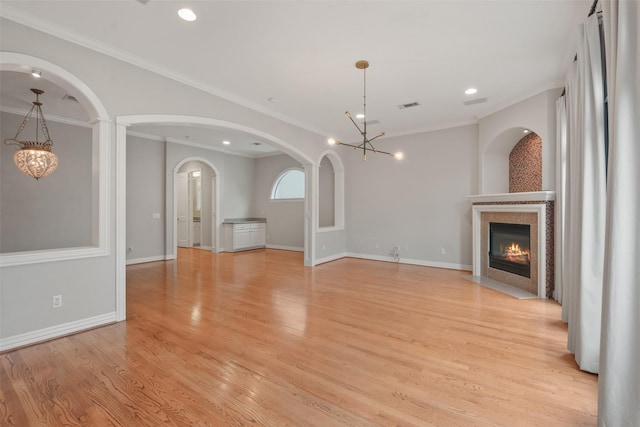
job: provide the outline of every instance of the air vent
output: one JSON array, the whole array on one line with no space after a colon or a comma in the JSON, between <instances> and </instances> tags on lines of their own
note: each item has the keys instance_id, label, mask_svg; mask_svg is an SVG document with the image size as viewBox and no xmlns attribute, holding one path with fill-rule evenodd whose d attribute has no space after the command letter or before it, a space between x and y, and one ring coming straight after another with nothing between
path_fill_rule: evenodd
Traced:
<instances>
[{"instance_id":1,"label":"air vent","mask_svg":"<svg viewBox=\"0 0 640 427\"><path fill-rule=\"evenodd\" d=\"M419 106L420 104L420 103L416 101L414 102L398 105L398 107L400 110Z\"/></svg>"},{"instance_id":2,"label":"air vent","mask_svg":"<svg viewBox=\"0 0 640 427\"><path fill-rule=\"evenodd\" d=\"M372 120L370 121L366 121L366 125L368 126L380 124L380 121L378 120Z\"/></svg>"},{"instance_id":3,"label":"air vent","mask_svg":"<svg viewBox=\"0 0 640 427\"><path fill-rule=\"evenodd\" d=\"M487 98L480 98L472 100L468 101L465 101L463 104L466 106L487 102Z\"/></svg>"},{"instance_id":4,"label":"air vent","mask_svg":"<svg viewBox=\"0 0 640 427\"><path fill-rule=\"evenodd\" d=\"M63 96L62 99L66 101L70 101L72 102L79 103L79 101L74 96L67 94Z\"/></svg>"}]
</instances>

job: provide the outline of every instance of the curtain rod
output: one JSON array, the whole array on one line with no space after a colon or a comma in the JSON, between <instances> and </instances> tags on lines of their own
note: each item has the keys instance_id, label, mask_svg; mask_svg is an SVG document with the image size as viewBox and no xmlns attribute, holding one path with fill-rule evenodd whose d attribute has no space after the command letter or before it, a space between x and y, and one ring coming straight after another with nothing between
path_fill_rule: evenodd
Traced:
<instances>
[{"instance_id":1,"label":"curtain rod","mask_svg":"<svg viewBox=\"0 0 640 427\"><path fill-rule=\"evenodd\" d=\"M589 17L593 15L596 11L598 2L598 0L594 0L590 8L589 12L587 16ZM566 92L566 88L564 88L562 93L561 96L564 96ZM574 63L577 59L577 52L573 59L573 61Z\"/></svg>"}]
</instances>

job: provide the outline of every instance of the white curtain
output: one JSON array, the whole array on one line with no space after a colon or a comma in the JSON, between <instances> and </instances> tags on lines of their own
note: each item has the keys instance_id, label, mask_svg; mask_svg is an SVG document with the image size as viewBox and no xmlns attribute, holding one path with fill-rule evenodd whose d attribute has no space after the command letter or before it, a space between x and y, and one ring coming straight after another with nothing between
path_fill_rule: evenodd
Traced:
<instances>
[{"instance_id":1,"label":"white curtain","mask_svg":"<svg viewBox=\"0 0 640 427\"><path fill-rule=\"evenodd\" d=\"M640 426L640 76L640 3L636 0L610 0L603 3L603 13L606 47L607 77L609 113L609 153L605 267L603 297L601 356L599 384L599 426Z\"/></svg>"},{"instance_id":2,"label":"white curtain","mask_svg":"<svg viewBox=\"0 0 640 427\"><path fill-rule=\"evenodd\" d=\"M555 220L555 245L556 249L555 256L555 282L554 297L561 305L563 301L564 283L563 273L564 269L561 267L565 265L564 256L564 240L565 236L564 231L566 226L565 219L566 211L565 202L566 180L566 151L568 134L567 125L567 117L566 98L563 94L556 102L556 113L557 133L556 137L557 145L556 161L557 166L556 181ZM563 319L566 323L568 319Z\"/></svg>"},{"instance_id":3,"label":"white curtain","mask_svg":"<svg viewBox=\"0 0 640 427\"><path fill-rule=\"evenodd\" d=\"M565 204L565 222L563 289L563 318L568 321L568 349L575 354L576 361L582 370L597 373L599 368L600 342L606 211L606 176L604 110L604 92L599 25L595 13L579 26L580 33L577 59L568 77L566 98L568 130L566 177L566 190L563 195Z\"/></svg>"}]
</instances>

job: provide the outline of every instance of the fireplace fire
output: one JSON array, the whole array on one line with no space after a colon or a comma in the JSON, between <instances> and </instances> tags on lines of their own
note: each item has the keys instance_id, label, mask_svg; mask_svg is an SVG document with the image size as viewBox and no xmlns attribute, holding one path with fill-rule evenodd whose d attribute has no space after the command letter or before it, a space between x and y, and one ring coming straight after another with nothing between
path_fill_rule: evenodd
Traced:
<instances>
[{"instance_id":1,"label":"fireplace fire","mask_svg":"<svg viewBox=\"0 0 640 427\"><path fill-rule=\"evenodd\" d=\"M531 262L530 245L530 225L526 224L516 224L498 223L490 222L489 267L498 269L525 277L530 278L531 274L530 267Z\"/></svg>"}]
</instances>

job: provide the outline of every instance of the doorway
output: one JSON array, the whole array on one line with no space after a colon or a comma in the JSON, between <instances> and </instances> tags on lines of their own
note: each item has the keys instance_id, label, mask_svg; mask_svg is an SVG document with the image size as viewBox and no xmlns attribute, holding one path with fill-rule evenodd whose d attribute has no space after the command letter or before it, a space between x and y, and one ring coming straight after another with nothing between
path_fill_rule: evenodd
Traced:
<instances>
[{"instance_id":1,"label":"doorway","mask_svg":"<svg viewBox=\"0 0 640 427\"><path fill-rule=\"evenodd\" d=\"M182 164L178 169L175 175L176 189L175 197L176 227L177 238L176 243L178 247L199 248L216 252L216 199L215 195L216 173L208 164L198 160L191 160Z\"/></svg>"}]
</instances>

